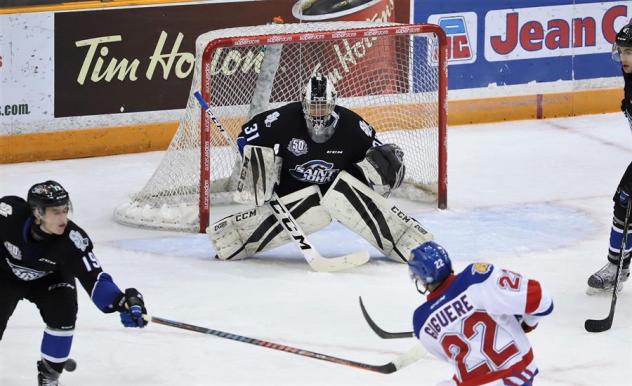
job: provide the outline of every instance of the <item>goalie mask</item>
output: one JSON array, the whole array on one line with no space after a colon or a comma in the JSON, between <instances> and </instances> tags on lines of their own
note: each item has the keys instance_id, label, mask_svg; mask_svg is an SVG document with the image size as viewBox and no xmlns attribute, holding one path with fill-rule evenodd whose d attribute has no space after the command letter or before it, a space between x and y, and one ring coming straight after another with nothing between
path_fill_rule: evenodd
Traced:
<instances>
[{"instance_id":1,"label":"goalie mask","mask_svg":"<svg viewBox=\"0 0 632 386\"><path fill-rule=\"evenodd\" d=\"M628 24L623 26L621 30L617 33L615 40L612 47L612 56L613 60L617 62L621 62L621 55L623 50L627 48L627 49L632 48L632 24Z\"/></svg>"},{"instance_id":2,"label":"goalie mask","mask_svg":"<svg viewBox=\"0 0 632 386\"><path fill-rule=\"evenodd\" d=\"M332 82L325 76L321 74L315 74L308 82L303 93L302 107L310 136L315 142L322 143L329 139L333 135L335 128L335 116L334 109L336 105L336 92Z\"/></svg>"}]
</instances>

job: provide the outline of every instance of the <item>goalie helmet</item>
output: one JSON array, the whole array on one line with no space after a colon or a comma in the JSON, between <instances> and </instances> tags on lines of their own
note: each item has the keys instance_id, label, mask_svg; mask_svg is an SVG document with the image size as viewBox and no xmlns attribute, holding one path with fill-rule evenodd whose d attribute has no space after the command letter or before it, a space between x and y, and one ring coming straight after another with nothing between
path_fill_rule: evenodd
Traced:
<instances>
[{"instance_id":1,"label":"goalie helmet","mask_svg":"<svg viewBox=\"0 0 632 386\"><path fill-rule=\"evenodd\" d=\"M452 267L450 259L446 250L440 245L433 241L428 241L415 248L411 252L411 257L408 263L410 275L417 288L420 293L425 294L429 289L431 290L446 279L452 272ZM420 282L423 286L424 290L419 288Z\"/></svg>"},{"instance_id":2,"label":"goalie helmet","mask_svg":"<svg viewBox=\"0 0 632 386\"><path fill-rule=\"evenodd\" d=\"M621 30L617 33L612 49L612 57L616 62L620 62L621 60L620 58L621 48L632 48L632 24L628 24L623 26Z\"/></svg>"},{"instance_id":3,"label":"goalie helmet","mask_svg":"<svg viewBox=\"0 0 632 386\"><path fill-rule=\"evenodd\" d=\"M317 142L324 142L332 135L335 127L334 120L332 116L336 103L337 95L333 83L324 75L319 73L309 79L303 93L302 104L303 110L307 125L308 131L313 140Z\"/></svg>"},{"instance_id":4,"label":"goalie helmet","mask_svg":"<svg viewBox=\"0 0 632 386\"><path fill-rule=\"evenodd\" d=\"M56 181L49 180L44 182L34 184L29 190L27 196L27 202L33 211L37 210L40 214L44 214L46 207L54 207L67 205L69 209L71 205L68 192Z\"/></svg>"}]
</instances>

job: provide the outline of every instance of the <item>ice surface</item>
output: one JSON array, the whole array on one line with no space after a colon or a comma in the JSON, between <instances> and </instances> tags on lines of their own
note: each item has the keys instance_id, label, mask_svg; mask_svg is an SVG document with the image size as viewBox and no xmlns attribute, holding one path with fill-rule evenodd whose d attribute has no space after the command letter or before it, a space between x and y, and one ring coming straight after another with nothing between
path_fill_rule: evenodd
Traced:
<instances>
[{"instance_id":1,"label":"ice surface","mask_svg":"<svg viewBox=\"0 0 632 386\"><path fill-rule=\"evenodd\" d=\"M556 309L530 336L540 370L536 385L630 385L629 370L632 363L632 284L620 294L613 329L602 334L589 334L583 330L584 319L606 317L611 298L585 295L586 278L605 262L612 208L611 196L632 156L632 141L626 120L620 113L569 118L450 127L448 144L449 210L441 211L409 202L400 204L428 227L450 252L457 270L474 261L487 261L537 279L553 293ZM331 256L369 247L374 258L367 265L341 273L314 273L291 245L249 260L232 262L211 261L213 250L206 236L128 228L112 222L112 208L142 187L158 164L161 152L49 162L0 165L0 195L24 193L33 182L56 178L70 191L75 210L73 219L89 233L96 245L96 256L121 287L137 287L145 295L150 314L373 364L384 364L417 342L410 339L380 340L363 321L356 299L361 294L370 313L382 327L391 331L411 330L411 313L422 300L409 281L405 266L378 257L376 250L337 224L311 237L324 255ZM64 386L110 385L432 385L451 376L450 366L428 357L392 375L383 375L154 324L141 331L124 329L115 315L102 315L80 289L80 307L72 355L78 362L77 371L63 375ZM0 386L34 385L43 324L34 305L22 301L14 313L0 346ZM213 212L215 219L235 208L222 208Z\"/></svg>"}]
</instances>

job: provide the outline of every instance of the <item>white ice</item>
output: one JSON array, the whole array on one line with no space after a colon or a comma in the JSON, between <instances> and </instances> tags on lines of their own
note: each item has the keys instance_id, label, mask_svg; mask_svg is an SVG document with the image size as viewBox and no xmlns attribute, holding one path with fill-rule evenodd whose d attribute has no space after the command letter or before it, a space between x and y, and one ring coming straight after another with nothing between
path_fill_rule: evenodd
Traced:
<instances>
[{"instance_id":1,"label":"white ice","mask_svg":"<svg viewBox=\"0 0 632 386\"><path fill-rule=\"evenodd\" d=\"M620 294L612 330L592 335L582 328L586 318L604 318L608 312L611 296L591 297L585 294L586 278L605 263L612 212L612 194L632 156L632 137L621 113L570 118L450 127L448 144L449 210L442 211L405 202L403 206L429 227L450 252L457 272L472 261L487 261L537 279L553 293L556 309L530 336L539 368L537 385L629 385L632 360L632 284ZM112 208L144 185L160 160L162 152L72 160L0 165L0 195L23 195L33 182L49 179L59 180L71 193L75 209L73 218L95 241L97 258L122 288L134 286L144 293L150 314L372 364L384 364L416 343L413 339L382 340L371 331L362 318L357 300L361 294L370 313L385 330L410 331L412 311L423 301L408 279L406 266L375 257L365 266L341 273L314 273L291 245L245 261L225 262L212 260L213 250L206 236L143 230L118 225L111 219ZM79 361L76 372L63 374L63 385L432 385L451 376L450 366L428 357L393 374L384 375L161 325L151 325L141 331L122 328L116 315L102 315L80 289L78 322L71 355ZM0 346L0 386L34 385L43 324L34 305L22 301L12 317ZM331 226L311 239L328 256L370 247L340 226ZM216 217L229 209L214 211Z\"/></svg>"}]
</instances>

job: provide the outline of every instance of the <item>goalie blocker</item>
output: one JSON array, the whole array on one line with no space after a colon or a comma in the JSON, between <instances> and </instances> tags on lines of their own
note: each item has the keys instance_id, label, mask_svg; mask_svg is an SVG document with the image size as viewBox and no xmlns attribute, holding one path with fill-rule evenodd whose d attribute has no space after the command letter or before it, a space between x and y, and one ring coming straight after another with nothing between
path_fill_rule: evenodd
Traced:
<instances>
[{"instance_id":1,"label":"goalie blocker","mask_svg":"<svg viewBox=\"0 0 632 386\"><path fill-rule=\"evenodd\" d=\"M259 146L246 145L243 150L242 164L235 194L235 201L242 203L254 203L258 208L270 200L276 186L279 183L280 171L282 164L282 158L275 155L276 150L272 148Z\"/></svg>"},{"instance_id":2,"label":"goalie blocker","mask_svg":"<svg viewBox=\"0 0 632 386\"><path fill-rule=\"evenodd\" d=\"M414 219L357 179L343 171L337 177L325 196L321 198L320 189L314 185L280 198L307 234L313 233L323 228L335 219L379 249L385 255L398 262L406 262L411 250L422 243L433 238L432 234ZM274 216L269 206L261 206L226 217L208 227L207 232L215 247L217 254L216 258L223 260L237 260L252 256L257 253L282 245L291 241Z\"/></svg>"}]
</instances>

